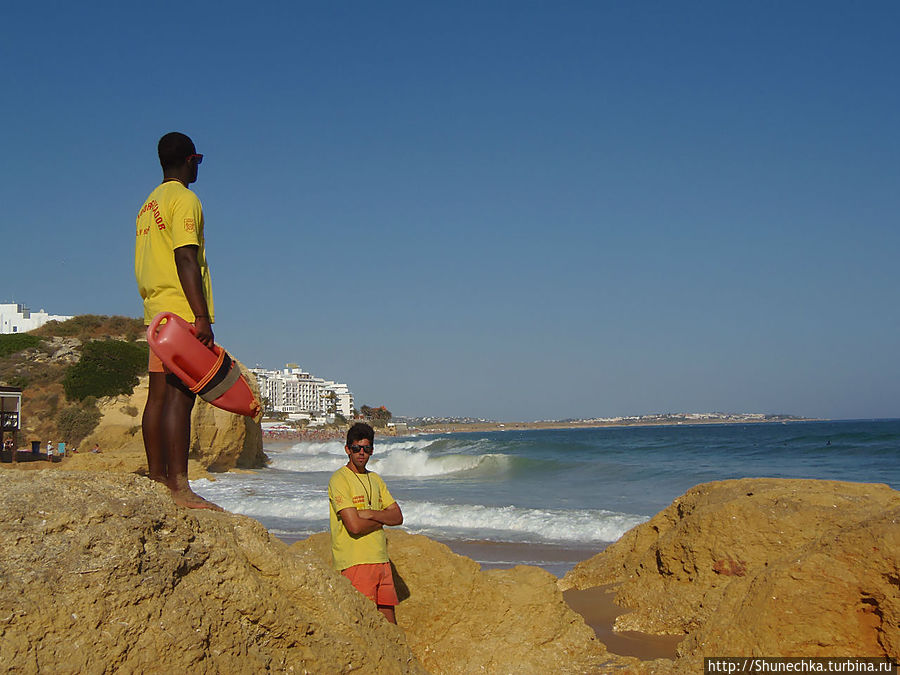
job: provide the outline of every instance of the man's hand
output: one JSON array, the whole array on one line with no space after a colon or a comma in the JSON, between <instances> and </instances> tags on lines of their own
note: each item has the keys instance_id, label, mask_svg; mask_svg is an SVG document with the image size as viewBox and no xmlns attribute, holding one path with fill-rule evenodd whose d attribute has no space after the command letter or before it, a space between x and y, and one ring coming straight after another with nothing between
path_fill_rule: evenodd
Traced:
<instances>
[{"instance_id":1,"label":"man's hand","mask_svg":"<svg viewBox=\"0 0 900 675\"><path fill-rule=\"evenodd\" d=\"M208 317L196 317L194 322L195 332L197 339L210 349L214 346L214 337L212 328Z\"/></svg>"},{"instance_id":2,"label":"man's hand","mask_svg":"<svg viewBox=\"0 0 900 675\"><path fill-rule=\"evenodd\" d=\"M399 505L395 502L383 510L372 510L364 509L358 511L358 517L374 521L385 525L394 526L402 524L403 518Z\"/></svg>"}]
</instances>

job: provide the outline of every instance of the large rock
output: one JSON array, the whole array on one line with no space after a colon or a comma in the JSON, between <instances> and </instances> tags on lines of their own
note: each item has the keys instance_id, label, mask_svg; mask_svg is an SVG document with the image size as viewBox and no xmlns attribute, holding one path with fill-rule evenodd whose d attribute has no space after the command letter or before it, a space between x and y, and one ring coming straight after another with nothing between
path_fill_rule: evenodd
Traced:
<instances>
[{"instance_id":1,"label":"large rock","mask_svg":"<svg viewBox=\"0 0 900 675\"><path fill-rule=\"evenodd\" d=\"M262 433L259 421L225 411L215 407L198 398L192 415L191 456L209 471L216 472L227 471L233 468L254 468L264 466L267 460L262 448ZM259 399L260 394L255 377L241 364L235 360L236 366L240 368L255 396Z\"/></svg>"},{"instance_id":2,"label":"large rock","mask_svg":"<svg viewBox=\"0 0 900 675\"><path fill-rule=\"evenodd\" d=\"M688 634L677 650L684 669L702 668L701 655L755 656L887 656L900 660L900 494L885 485L785 479L741 479L698 485L653 518L632 530L599 555L579 564L559 582L563 589L615 584L617 603L634 611L617 618L616 629L663 634Z\"/></svg>"},{"instance_id":3,"label":"large rock","mask_svg":"<svg viewBox=\"0 0 900 675\"><path fill-rule=\"evenodd\" d=\"M621 671L637 664L636 660L609 654L580 616L571 610L562 598L554 576L536 567L519 566L509 570L480 571L480 565L469 559L455 554L442 544L398 530L390 530L387 535L401 602L397 609L398 624L405 630L410 648L431 673L565 673ZM324 562L330 563L330 535L325 532L293 545L291 550L315 552Z\"/></svg>"},{"instance_id":4,"label":"large rock","mask_svg":"<svg viewBox=\"0 0 900 675\"><path fill-rule=\"evenodd\" d=\"M265 466L267 458L263 451L262 432L258 421L218 409L198 398L192 414L190 478L200 477L204 471L223 472L235 468L251 469ZM121 470L131 472L147 469L141 432L141 418L148 394L148 376L143 376L132 394L101 399L98 404L102 417L98 426L81 444L79 456L72 464L71 469ZM254 376L243 365L238 363L254 393L259 397L259 390ZM104 456L94 455L84 457L83 452L93 447L94 443L100 444Z\"/></svg>"},{"instance_id":5,"label":"large rock","mask_svg":"<svg viewBox=\"0 0 900 675\"><path fill-rule=\"evenodd\" d=\"M135 475L98 473L86 480L85 473L47 470L30 472L0 470L0 670L27 673L51 672L214 673L307 672L424 673L407 645L402 631L384 621L375 608L315 555L290 551L255 521L242 516L175 508L165 488Z\"/></svg>"},{"instance_id":6,"label":"large rock","mask_svg":"<svg viewBox=\"0 0 900 675\"><path fill-rule=\"evenodd\" d=\"M68 459L66 468L79 469L134 472L146 469L146 461L141 432L141 417L148 393L148 377L143 375L132 394L100 398L96 404L101 413L101 419L96 429L81 442L78 454ZM97 443L103 451L101 455L84 454Z\"/></svg>"}]
</instances>

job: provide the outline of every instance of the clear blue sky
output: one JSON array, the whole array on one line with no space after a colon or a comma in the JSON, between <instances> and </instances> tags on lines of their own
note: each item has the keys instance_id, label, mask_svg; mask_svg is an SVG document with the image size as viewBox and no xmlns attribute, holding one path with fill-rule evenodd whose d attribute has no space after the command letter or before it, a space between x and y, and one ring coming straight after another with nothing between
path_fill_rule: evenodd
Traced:
<instances>
[{"instance_id":1,"label":"clear blue sky","mask_svg":"<svg viewBox=\"0 0 900 675\"><path fill-rule=\"evenodd\" d=\"M508 420L688 411L753 411L833 417L900 417L900 115L900 2L360 2L337 3L21 3L0 11L3 157L0 170L3 246L0 298L55 313L142 314L133 274L133 226L137 208L161 178L154 147L160 135L173 129L186 132L206 156L195 189L204 205L220 342L246 363L280 368L287 362L351 386L359 404L385 404L396 414L472 415Z\"/></svg>"}]
</instances>

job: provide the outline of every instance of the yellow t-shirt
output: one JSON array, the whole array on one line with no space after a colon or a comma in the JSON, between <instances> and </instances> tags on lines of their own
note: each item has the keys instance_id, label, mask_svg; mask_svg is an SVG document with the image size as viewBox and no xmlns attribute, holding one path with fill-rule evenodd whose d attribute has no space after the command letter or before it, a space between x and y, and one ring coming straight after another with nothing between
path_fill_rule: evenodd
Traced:
<instances>
[{"instance_id":1,"label":"yellow t-shirt","mask_svg":"<svg viewBox=\"0 0 900 675\"><path fill-rule=\"evenodd\" d=\"M333 564L335 569L339 571L358 564L389 562L386 538L384 530L380 529L368 534L356 536L349 533L338 514L343 508L354 507L358 509L382 510L395 503L383 480L375 473L356 474L347 467L343 466L331 476L328 487Z\"/></svg>"},{"instance_id":2,"label":"yellow t-shirt","mask_svg":"<svg viewBox=\"0 0 900 675\"><path fill-rule=\"evenodd\" d=\"M156 314L162 311L170 311L193 323L195 319L178 277L174 256L174 249L187 245L198 245L197 257L201 272L203 289L210 316L210 322L214 322L214 311L210 275L205 253L202 206L197 196L178 181L169 181L161 184L150 194L139 212L136 223L135 274L141 296L144 300L144 319L147 326Z\"/></svg>"}]
</instances>

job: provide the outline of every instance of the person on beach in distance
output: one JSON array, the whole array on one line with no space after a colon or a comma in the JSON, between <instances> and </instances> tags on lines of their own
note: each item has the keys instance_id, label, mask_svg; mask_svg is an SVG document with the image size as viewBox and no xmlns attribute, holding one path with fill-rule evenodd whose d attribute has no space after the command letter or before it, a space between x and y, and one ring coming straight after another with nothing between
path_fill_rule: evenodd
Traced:
<instances>
[{"instance_id":1,"label":"person on beach in distance","mask_svg":"<svg viewBox=\"0 0 900 675\"><path fill-rule=\"evenodd\" d=\"M136 223L135 272L140 294L143 299L145 325L149 325L155 315L163 311L172 312L193 323L197 339L210 348L214 343L213 329L214 313L209 270L205 255L203 214L200 200L187 186L196 181L203 155L197 153L192 140L182 133L172 132L163 136L158 142L158 154L163 173L163 182L151 192L139 211ZM174 374L167 372L161 361L151 350L149 358L149 392L142 419L142 432L148 463L149 477L167 486L176 504L192 508L222 509L193 492L187 480L187 462L190 438L190 424L195 395Z\"/></svg>"},{"instance_id":2,"label":"person on beach in distance","mask_svg":"<svg viewBox=\"0 0 900 675\"><path fill-rule=\"evenodd\" d=\"M386 537L383 527L401 525L403 518L399 505L392 497L380 476L365 468L374 450L374 429L366 423L358 422L351 426L347 433L345 449L349 461L332 475L328 487L333 564L335 568L348 578L356 589L371 599L389 622L396 624L395 608L398 602L388 555Z\"/></svg>"}]
</instances>

